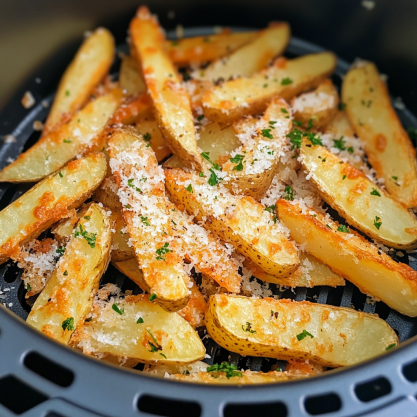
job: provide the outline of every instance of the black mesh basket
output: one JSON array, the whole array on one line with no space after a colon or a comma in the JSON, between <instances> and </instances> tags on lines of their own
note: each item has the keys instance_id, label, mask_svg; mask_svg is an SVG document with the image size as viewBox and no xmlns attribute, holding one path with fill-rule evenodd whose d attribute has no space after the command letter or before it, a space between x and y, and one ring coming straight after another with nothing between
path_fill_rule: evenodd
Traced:
<instances>
[{"instance_id":1,"label":"black mesh basket","mask_svg":"<svg viewBox=\"0 0 417 417\"><path fill-rule=\"evenodd\" d=\"M241 387L196 385L151 377L103 363L53 342L23 323L30 309L25 300L19 269L12 262L0 265L0 346L0 416L44 416L51 417L124 416L152 415L175 417L257 416L274 417L323 415L340 416L417 417L417 343L413 340L417 332L417 318L404 317L381 302L368 303L366 297L352 284L336 288L325 287L303 288L281 292L273 285L269 286L278 297L353 308L369 313L376 313L396 331L402 343L400 347L387 354L351 368L331 371L310 379L258 386L245 386ZM12 134L18 141L0 146L0 168L6 166L8 158L14 158L37 141L40 133L33 130L33 120L45 120L53 97L52 90L75 48L69 46L63 55L54 56L31 77L4 109L0 117L0 135ZM303 30L300 22L308 25L308 16L294 18L300 33L306 38L313 38L343 56L343 51L350 60L355 47L367 58L378 60L369 46L355 45L351 37L344 40L334 20L339 23L356 16L358 21L368 19L370 11L359 4L338 3L342 11L351 16L344 16L335 9L335 3L326 1L308 2L297 1L298 6L310 9L312 4L323 13L335 17L328 25L337 39L325 39L323 27L319 27L319 36L312 36ZM282 370L286 362L266 358L244 357L221 348L211 338L203 340L210 358L204 360L209 364L227 360L240 368L266 372L277 363ZM270 19L293 21L294 6L282 6L283 16L278 5L262 4L258 6L269 12L262 18L254 11L254 19L260 26ZM106 25L120 38L119 52L128 52L121 35L135 9L127 1L118 19ZM30 188L32 184L0 184L0 210ZM132 290L135 295L141 291L132 281L110 266L100 283L114 282L124 290ZM291 57L324 50L322 47L293 37L285 55ZM408 86L403 78L393 83L408 105L416 113L417 107L411 100L415 91L416 80L410 78ZM397 112L405 127L417 127L417 119L405 107ZM26 111L20 104L21 93L30 89L38 105ZM349 67L349 63L340 59L333 78L335 85L340 86L343 75ZM181 1L178 6L185 15L183 22L200 22L189 14L196 7ZM250 19L241 9L238 17L232 16L229 23L224 15L219 24L244 23L248 26ZM398 261L407 263L417 271L417 262L403 251L399 259L395 250L392 256ZM211 26L185 30L185 36L213 33ZM202 23L216 23L209 3ZM378 7L400 13L382 1L376 4L375 18L379 19ZM417 69L417 49L408 58L407 65ZM158 3L154 11L164 13L174 7ZM238 5L250 13L254 7L253 2L244 2ZM407 2L398 2L404 17L409 7ZM232 10L231 5L218 5L218 12ZM88 6L75 1L76 6L93 13ZM313 16L317 23L326 24L325 20ZM391 75L389 62L383 69ZM174 25L162 19L162 24L169 27ZM417 8L411 8L416 13L411 21L416 22ZM396 70L394 75L399 78L402 71ZM388 23L393 16L384 16ZM113 73L119 66L120 62L116 62ZM170 31L167 36L174 37L175 33ZM191 10L185 12L187 4Z\"/></svg>"}]
</instances>

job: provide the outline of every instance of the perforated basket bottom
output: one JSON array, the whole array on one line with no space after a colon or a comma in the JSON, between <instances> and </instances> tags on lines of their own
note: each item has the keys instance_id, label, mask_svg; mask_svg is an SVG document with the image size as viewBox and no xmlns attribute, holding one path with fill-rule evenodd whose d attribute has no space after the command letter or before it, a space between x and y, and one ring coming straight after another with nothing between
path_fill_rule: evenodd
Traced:
<instances>
[{"instance_id":1,"label":"perforated basket bottom","mask_svg":"<svg viewBox=\"0 0 417 417\"><path fill-rule=\"evenodd\" d=\"M367 297L363 294L351 283L346 282L346 286L334 288L328 287L303 288L289 289L282 292L273 284L269 285L272 292L280 298L287 298L298 301L306 300L315 303L327 304L335 306L351 307L359 311L376 314L387 322L396 332L402 342L417 334L417 319L406 317L391 309L383 302L371 303L367 302ZM53 97L52 95L41 100L37 100L37 104L22 121L12 134L18 139L16 143L4 144L0 150L0 168L4 167L11 158L15 159L22 150L26 150L38 140L40 133L33 131L32 125L35 120L44 121L48 113ZM25 300L25 290L21 278L21 271L10 261L0 266L0 301L10 310L23 319L27 317L30 307ZM202 339L211 358L204 359L208 364L217 363L226 360L237 365L239 369L250 369L254 371L267 371L278 365L282 370L285 366L285 361L277 361L273 359L253 357L243 357L238 354L227 351L219 346L210 338ZM110 265L101 281L101 285L112 282L121 287L123 291L132 290L134 295L141 292L138 286ZM29 184L14 185L10 184L0 184L0 210L5 207L29 189L33 185ZM286 56L291 57L322 51L320 47L292 38ZM389 253L395 260L405 263L417 270L417 259L414 259L404 251L399 252L395 250ZM417 120L406 109L396 110L401 120L406 127L412 126L417 128ZM336 86L340 87L342 75L346 72L349 66L346 62L339 60L333 79ZM186 31L187 36L212 33L207 29L191 29ZM114 67L114 74L119 67L120 60L117 56ZM119 52L128 52L127 45L118 47ZM337 214L330 209L331 214L338 220ZM204 332L201 328L200 334L204 337Z\"/></svg>"}]
</instances>

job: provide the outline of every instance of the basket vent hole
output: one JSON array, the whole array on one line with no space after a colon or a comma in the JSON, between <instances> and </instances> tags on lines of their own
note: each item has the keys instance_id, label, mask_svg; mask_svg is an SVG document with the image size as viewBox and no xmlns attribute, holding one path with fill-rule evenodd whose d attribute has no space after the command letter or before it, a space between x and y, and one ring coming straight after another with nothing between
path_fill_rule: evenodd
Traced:
<instances>
[{"instance_id":1,"label":"basket vent hole","mask_svg":"<svg viewBox=\"0 0 417 417\"><path fill-rule=\"evenodd\" d=\"M229 404L225 406L224 413L224 417L250 417L260 415L263 417L285 417L288 415L287 408L282 402L270 402L272 403L254 404Z\"/></svg>"},{"instance_id":2,"label":"basket vent hole","mask_svg":"<svg viewBox=\"0 0 417 417\"><path fill-rule=\"evenodd\" d=\"M26 384L12 375L8 375L1 379L0 380L0 403L11 411L16 414L21 414L29 410L47 400L48 397Z\"/></svg>"},{"instance_id":3,"label":"basket vent hole","mask_svg":"<svg viewBox=\"0 0 417 417\"><path fill-rule=\"evenodd\" d=\"M16 263L9 263L5 265L5 271L4 276L3 278L6 283L11 283L15 282L17 278L21 275L22 269L18 268Z\"/></svg>"},{"instance_id":4,"label":"basket vent hole","mask_svg":"<svg viewBox=\"0 0 417 417\"><path fill-rule=\"evenodd\" d=\"M54 362L40 354L36 352L31 352L26 355L24 359L24 366L37 374L53 383L62 387L69 387L72 383L74 379L74 375L73 372L62 366Z\"/></svg>"},{"instance_id":5,"label":"basket vent hole","mask_svg":"<svg viewBox=\"0 0 417 417\"><path fill-rule=\"evenodd\" d=\"M333 393L329 393L324 395L310 396L305 399L304 405L307 412L311 415L321 415L337 411L341 409L342 403L340 398L337 394Z\"/></svg>"},{"instance_id":6,"label":"basket vent hole","mask_svg":"<svg viewBox=\"0 0 417 417\"><path fill-rule=\"evenodd\" d=\"M199 404L191 401L175 400L149 395L144 395L139 398L138 405L139 411L148 413L154 415L168 417L181 417L185 416L190 417L199 417L201 414L201 408Z\"/></svg>"},{"instance_id":7,"label":"basket vent hole","mask_svg":"<svg viewBox=\"0 0 417 417\"><path fill-rule=\"evenodd\" d=\"M406 365L402 368L402 372L406 379L411 382L417 382L417 361L414 361Z\"/></svg>"},{"instance_id":8,"label":"basket vent hole","mask_svg":"<svg viewBox=\"0 0 417 417\"><path fill-rule=\"evenodd\" d=\"M358 384L355 388L355 393L359 400L363 402L368 402L389 394L392 390L390 382L384 377L380 377L361 384Z\"/></svg>"}]
</instances>

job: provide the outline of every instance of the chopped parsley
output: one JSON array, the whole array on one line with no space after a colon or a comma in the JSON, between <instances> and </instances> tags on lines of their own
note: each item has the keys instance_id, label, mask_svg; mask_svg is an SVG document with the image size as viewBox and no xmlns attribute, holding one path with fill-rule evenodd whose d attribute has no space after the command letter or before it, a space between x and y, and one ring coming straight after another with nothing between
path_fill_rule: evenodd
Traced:
<instances>
[{"instance_id":1,"label":"chopped parsley","mask_svg":"<svg viewBox=\"0 0 417 417\"><path fill-rule=\"evenodd\" d=\"M230 364L227 362L223 362L219 365L220 364L214 364L208 367L207 367L206 371L209 372L225 372L227 379L229 379L232 377L242 377L242 372L238 371L236 365ZM212 377L214 377L213 374Z\"/></svg>"},{"instance_id":2,"label":"chopped parsley","mask_svg":"<svg viewBox=\"0 0 417 417\"><path fill-rule=\"evenodd\" d=\"M148 217L145 217L141 216L140 219L142 223L146 226L150 226L150 224L148 220Z\"/></svg>"},{"instance_id":3,"label":"chopped parsley","mask_svg":"<svg viewBox=\"0 0 417 417\"><path fill-rule=\"evenodd\" d=\"M345 180L347 176L345 175L344 174L342 180Z\"/></svg>"},{"instance_id":4,"label":"chopped parsley","mask_svg":"<svg viewBox=\"0 0 417 417\"><path fill-rule=\"evenodd\" d=\"M396 182L398 180L398 176L392 176L392 177Z\"/></svg>"},{"instance_id":5,"label":"chopped parsley","mask_svg":"<svg viewBox=\"0 0 417 417\"><path fill-rule=\"evenodd\" d=\"M287 114L288 114L288 111L284 108L282 108L280 109L282 113Z\"/></svg>"},{"instance_id":6,"label":"chopped parsley","mask_svg":"<svg viewBox=\"0 0 417 417\"><path fill-rule=\"evenodd\" d=\"M236 155L232 158L230 158L230 162L237 164L233 169L235 171L242 171L243 169L243 161L245 156L243 155L238 155L240 154Z\"/></svg>"},{"instance_id":7,"label":"chopped parsley","mask_svg":"<svg viewBox=\"0 0 417 417\"><path fill-rule=\"evenodd\" d=\"M140 189L133 184L134 179L132 178L130 179L128 179L128 186L135 189L137 192L142 193L141 189Z\"/></svg>"},{"instance_id":8,"label":"chopped parsley","mask_svg":"<svg viewBox=\"0 0 417 417\"><path fill-rule=\"evenodd\" d=\"M130 205L125 205L124 207L128 209L132 208L131 207Z\"/></svg>"},{"instance_id":9,"label":"chopped parsley","mask_svg":"<svg viewBox=\"0 0 417 417\"><path fill-rule=\"evenodd\" d=\"M74 319L75 318L72 317L68 318L62 322L62 327L64 331L66 330L73 331L74 329Z\"/></svg>"},{"instance_id":10,"label":"chopped parsley","mask_svg":"<svg viewBox=\"0 0 417 417\"><path fill-rule=\"evenodd\" d=\"M144 321L142 317L139 317L137 321L136 322L137 324L141 324L145 322Z\"/></svg>"},{"instance_id":11,"label":"chopped parsley","mask_svg":"<svg viewBox=\"0 0 417 417\"><path fill-rule=\"evenodd\" d=\"M79 228L79 230L76 230L74 236L76 238L78 238L80 236L84 238L87 242L91 248L95 248L97 234L95 233L90 233L85 230L83 230L83 227L80 223Z\"/></svg>"},{"instance_id":12,"label":"chopped parsley","mask_svg":"<svg viewBox=\"0 0 417 417\"><path fill-rule=\"evenodd\" d=\"M56 251L56 253L60 254L58 255L63 255L65 252L65 247L61 246L63 247L58 247Z\"/></svg>"},{"instance_id":13,"label":"chopped parsley","mask_svg":"<svg viewBox=\"0 0 417 417\"><path fill-rule=\"evenodd\" d=\"M186 188L187 191L191 193L193 193L193 189L191 184L189 184Z\"/></svg>"},{"instance_id":14,"label":"chopped parsley","mask_svg":"<svg viewBox=\"0 0 417 417\"><path fill-rule=\"evenodd\" d=\"M342 103L339 103L338 107L339 111L341 111L345 110L346 106L346 104L341 102Z\"/></svg>"},{"instance_id":15,"label":"chopped parsley","mask_svg":"<svg viewBox=\"0 0 417 417\"><path fill-rule=\"evenodd\" d=\"M293 201L294 199L293 190L290 185L285 187L285 192L284 199L288 201Z\"/></svg>"},{"instance_id":16,"label":"chopped parsley","mask_svg":"<svg viewBox=\"0 0 417 417\"><path fill-rule=\"evenodd\" d=\"M382 224L382 222L378 220L380 220L380 217L376 216L373 223L375 227L379 230Z\"/></svg>"},{"instance_id":17,"label":"chopped parsley","mask_svg":"<svg viewBox=\"0 0 417 417\"><path fill-rule=\"evenodd\" d=\"M26 289L29 293L31 291L31 287L29 283L27 283L26 288Z\"/></svg>"},{"instance_id":18,"label":"chopped parsley","mask_svg":"<svg viewBox=\"0 0 417 417\"><path fill-rule=\"evenodd\" d=\"M276 223L278 219L278 218L276 214L276 206L274 205L272 205L267 207L266 206L265 211L267 211L274 215L273 218L274 223Z\"/></svg>"},{"instance_id":19,"label":"chopped parsley","mask_svg":"<svg viewBox=\"0 0 417 417\"><path fill-rule=\"evenodd\" d=\"M58 172L59 177L62 178L63 178L63 174L60 172Z\"/></svg>"},{"instance_id":20,"label":"chopped parsley","mask_svg":"<svg viewBox=\"0 0 417 417\"><path fill-rule=\"evenodd\" d=\"M272 134L271 133L271 129L262 129L261 132L262 136L269 139L274 139Z\"/></svg>"},{"instance_id":21,"label":"chopped parsley","mask_svg":"<svg viewBox=\"0 0 417 417\"><path fill-rule=\"evenodd\" d=\"M268 86L267 82L266 84L263 85L263 88L267 88Z\"/></svg>"},{"instance_id":22,"label":"chopped parsley","mask_svg":"<svg viewBox=\"0 0 417 417\"><path fill-rule=\"evenodd\" d=\"M172 250L168 249L169 245L169 244L167 241L162 247L156 250L157 255L156 260L160 260L165 261L165 255L170 252L174 252Z\"/></svg>"},{"instance_id":23,"label":"chopped parsley","mask_svg":"<svg viewBox=\"0 0 417 417\"><path fill-rule=\"evenodd\" d=\"M216 163L212 162L209 156L210 153L208 152L203 152L202 151L201 156L211 164L215 170L221 171L221 167Z\"/></svg>"},{"instance_id":24,"label":"chopped parsley","mask_svg":"<svg viewBox=\"0 0 417 417\"><path fill-rule=\"evenodd\" d=\"M199 122L203 120L204 119L204 115L201 115L197 117L197 119Z\"/></svg>"},{"instance_id":25,"label":"chopped parsley","mask_svg":"<svg viewBox=\"0 0 417 417\"><path fill-rule=\"evenodd\" d=\"M209 169L209 170L211 173L210 177L208 181L208 184L212 186L218 185L221 180L221 178L218 178L214 170L213 169Z\"/></svg>"},{"instance_id":26,"label":"chopped parsley","mask_svg":"<svg viewBox=\"0 0 417 417\"><path fill-rule=\"evenodd\" d=\"M380 195L379 191L374 188L373 188L370 194L373 195L380 197L381 197L381 193Z\"/></svg>"},{"instance_id":27,"label":"chopped parsley","mask_svg":"<svg viewBox=\"0 0 417 417\"><path fill-rule=\"evenodd\" d=\"M178 224L174 223L176 222L171 219L171 223L176 226Z\"/></svg>"},{"instance_id":28,"label":"chopped parsley","mask_svg":"<svg viewBox=\"0 0 417 417\"><path fill-rule=\"evenodd\" d=\"M345 145L346 143L342 136L341 135L340 139L333 139L334 145L334 147L340 150L346 150L346 146Z\"/></svg>"},{"instance_id":29,"label":"chopped parsley","mask_svg":"<svg viewBox=\"0 0 417 417\"><path fill-rule=\"evenodd\" d=\"M351 154L355 153L354 152L354 150L353 146L349 146L351 147L347 148L347 151Z\"/></svg>"},{"instance_id":30,"label":"chopped parsley","mask_svg":"<svg viewBox=\"0 0 417 417\"><path fill-rule=\"evenodd\" d=\"M66 97L70 96L70 91L68 90L65 91L65 96L68 96Z\"/></svg>"},{"instance_id":31,"label":"chopped parsley","mask_svg":"<svg viewBox=\"0 0 417 417\"><path fill-rule=\"evenodd\" d=\"M304 338L308 336L312 338L314 338L314 336L312 334L305 330L302 330L304 331L296 336L299 342L300 341L304 339Z\"/></svg>"},{"instance_id":32,"label":"chopped parsley","mask_svg":"<svg viewBox=\"0 0 417 417\"><path fill-rule=\"evenodd\" d=\"M168 358L164 355L166 354L161 353L159 354L166 359Z\"/></svg>"},{"instance_id":33,"label":"chopped parsley","mask_svg":"<svg viewBox=\"0 0 417 417\"><path fill-rule=\"evenodd\" d=\"M289 85L293 83L293 80L289 77L287 77L281 80L281 85Z\"/></svg>"},{"instance_id":34,"label":"chopped parsley","mask_svg":"<svg viewBox=\"0 0 417 417\"><path fill-rule=\"evenodd\" d=\"M204 173L202 172L200 172L199 175L199 177L204 177Z\"/></svg>"},{"instance_id":35,"label":"chopped parsley","mask_svg":"<svg viewBox=\"0 0 417 417\"><path fill-rule=\"evenodd\" d=\"M160 350L162 350L162 346L160 345L155 337L150 330L150 329L146 328L148 329L146 329L148 333L152 338L152 339L155 344L151 343L153 342L148 341L148 345L149 344L151 348L150 352L156 352Z\"/></svg>"},{"instance_id":36,"label":"chopped parsley","mask_svg":"<svg viewBox=\"0 0 417 417\"><path fill-rule=\"evenodd\" d=\"M89 220L90 220L90 216L84 216L84 219Z\"/></svg>"},{"instance_id":37,"label":"chopped parsley","mask_svg":"<svg viewBox=\"0 0 417 417\"><path fill-rule=\"evenodd\" d=\"M320 137L318 135L317 138L313 132L308 132L310 133L304 133L304 134L311 143L316 146L318 145L323 146L323 144Z\"/></svg>"},{"instance_id":38,"label":"chopped parsley","mask_svg":"<svg viewBox=\"0 0 417 417\"><path fill-rule=\"evenodd\" d=\"M154 293L149 297L149 301L152 301L156 299L157 298L157 294L155 293Z\"/></svg>"},{"instance_id":39,"label":"chopped parsley","mask_svg":"<svg viewBox=\"0 0 417 417\"><path fill-rule=\"evenodd\" d=\"M280 312L274 312L272 309L271 312L271 319L273 319L275 317L277 320L279 313Z\"/></svg>"},{"instance_id":40,"label":"chopped parsley","mask_svg":"<svg viewBox=\"0 0 417 417\"><path fill-rule=\"evenodd\" d=\"M63 274L64 276L68 276L68 272L66 269Z\"/></svg>"},{"instance_id":41,"label":"chopped parsley","mask_svg":"<svg viewBox=\"0 0 417 417\"><path fill-rule=\"evenodd\" d=\"M390 344L386 349L386 351L390 350L395 347L396 347L396 344L394 343L392 344Z\"/></svg>"},{"instance_id":42,"label":"chopped parsley","mask_svg":"<svg viewBox=\"0 0 417 417\"><path fill-rule=\"evenodd\" d=\"M350 233L350 230L344 225L339 225L339 227L338 227L337 231L345 233Z\"/></svg>"},{"instance_id":43,"label":"chopped parsley","mask_svg":"<svg viewBox=\"0 0 417 417\"><path fill-rule=\"evenodd\" d=\"M310 118L306 127L306 130L310 130L313 126L313 120L314 119Z\"/></svg>"},{"instance_id":44,"label":"chopped parsley","mask_svg":"<svg viewBox=\"0 0 417 417\"><path fill-rule=\"evenodd\" d=\"M331 226L328 224L326 224L327 227L331 230L332 230Z\"/></svg>"},{"instance_id":45,"label":"chopped parsley","mask_svg":"<svg viewBox=\"0 0 417 417\"><path fill-rule=\"evenodd\" d=\"M250 322L246 322L246 326L245 328L243 324L242 326L242 330L246 332L255 333L256 333L256 330L252 330L252 324Z\"/></svg>"},{"instance_id":46,"label":"chopped parsley","mask_svg":"<svg viewBox=\"0 0 417 417\"><path fill-rule=\"evenodd\" d=\"M290 139L292 146L291 150L294 150L294 148L299 148L301 147L303 132L302 133L299 129L295 129L285 136Z\"/></svg>"},{"instance_id":47,"label":"chopped parsley","mask_svg":"<svg viewBox=\"0 0 417 417\"><path fill-rule=\"evenodd\" d=\"M71 143L71 140L67 138L68 139L64 139L63 142L66 143Z\"/></svg>"},{"instance_id":48,"label":"chopped parsley","mask_svg":"<svg viewBox=\"0 0 417 417\"><path fill-rule=\"evenodd\" d=\"M293 122L296 126L301 127L303 123L301 121L293 120Z\"/></svg>"},{"instance_id":49,"label":"chopped parsley","mask_svg":"<svg viewBox=\"0 0 417 417\"><path fill-rule=\"evenodd\" d=\"M112 305L112 309L120 315L123 315L124 313L124 309L120 309L118 306L118 304L114 303Z\"/></svg>"}]
</instances>

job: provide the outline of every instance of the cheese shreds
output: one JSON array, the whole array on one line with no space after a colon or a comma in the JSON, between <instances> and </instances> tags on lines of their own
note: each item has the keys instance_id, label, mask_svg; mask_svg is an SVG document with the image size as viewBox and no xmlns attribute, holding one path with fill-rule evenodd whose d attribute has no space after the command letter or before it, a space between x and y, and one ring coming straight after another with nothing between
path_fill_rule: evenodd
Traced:
<instances>
[{"instance_id":1,"label":"cheese shreds","mask_svg":"<svg viewBox=\"0 0 417 417\"><path fill-rule=\"evenodd\" d=\"M315 112L323 111L334 106L334 102L335 100L333 96L319 91L312 91L314 92L305 93L295 98L292 104L293 110L301 113L307 109L314 109Z\"/></svg>"}]
</instances>

